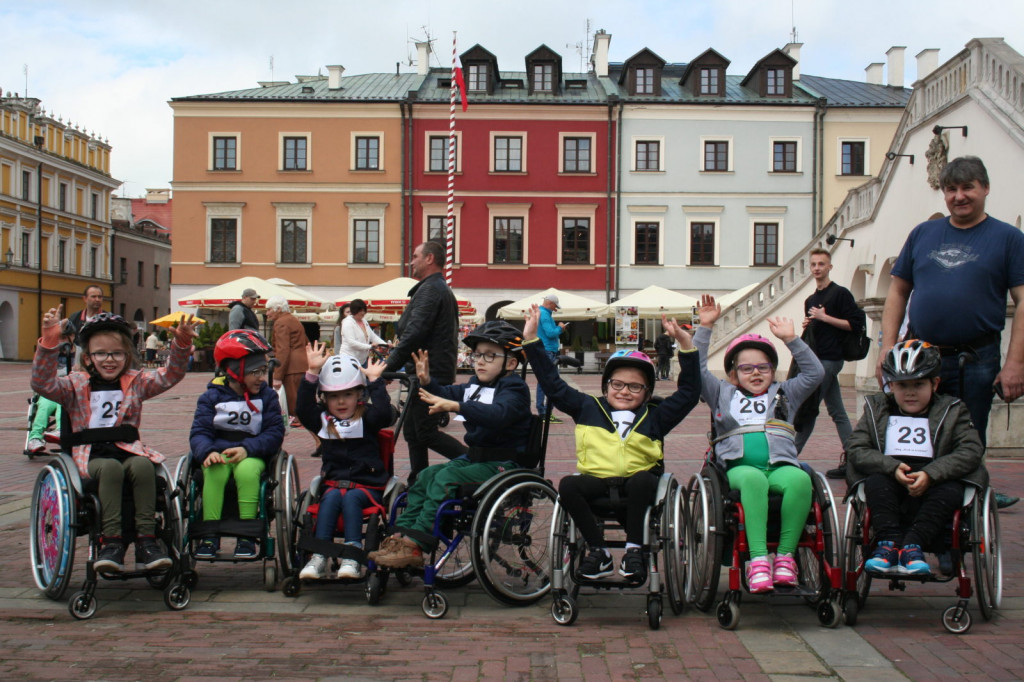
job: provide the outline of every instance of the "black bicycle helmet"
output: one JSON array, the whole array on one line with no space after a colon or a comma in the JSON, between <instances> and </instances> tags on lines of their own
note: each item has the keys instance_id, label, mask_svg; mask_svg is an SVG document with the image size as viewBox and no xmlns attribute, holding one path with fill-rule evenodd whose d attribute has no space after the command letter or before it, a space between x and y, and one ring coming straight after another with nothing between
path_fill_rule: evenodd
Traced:
<instances>
[{"instance_id":1,"label":"black bicycle helmet","mask_svg":"<svg viewBox=\"0 0 1024 682\"><path fill-rule=\"evenodd\" d=\"M896 344L886 355L882 364L882 372L885 379L890 382L934 377L939 376L941 369L941 355L938 349L927 342L915 339L911 339Z\"/></svg>"},{"instance_id":2,"label":"black bicycle helmet","mask_svg":"<svg viewBox=\"0 0 1024 682\"><path fill-rule=\"evenodd\" d=\"M509 354L522 361L524 357L522 346L522 333L509 323L499 320L494 320L483 323L464 337L463 343L474 351L478 343L485 340L501 347Z\"/></svg>"},{"instance_id":3,"label":"black bicycle helmet","mask_svg":"<svg viewBox=\"0 0 1024 682\"><path fill-rule=\"evenodd\" d=\"M91 337L98 332L120 332L133 342L137 342L137 329L119 315L102 311L83 324L78 334L78 342L81 347L87 349Z\"/></svg>"},{"instance_id":4,"label":"black bicycle helmet","mask_svg":"<svg viewBox=\"0 0 1024 682\"><path fill-rule=\"evenodd\" d=\"M602 377L602 391L606 391L613 372L618 368L627 367L638 369L644 374L646 382L648 393L653 392L655 381L655 366L649 356L642 352L634 350L619 350L612 354L606 362Z\"/></svg>"}]
</instances>

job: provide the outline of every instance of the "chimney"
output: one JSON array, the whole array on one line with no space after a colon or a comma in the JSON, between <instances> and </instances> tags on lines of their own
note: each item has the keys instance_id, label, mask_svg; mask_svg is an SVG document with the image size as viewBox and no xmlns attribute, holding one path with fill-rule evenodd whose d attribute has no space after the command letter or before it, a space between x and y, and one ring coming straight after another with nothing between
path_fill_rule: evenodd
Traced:
<instances>
[{"instance_id":1,"label":"chimney","mask_svg":"<svg viewBox=\"0 0 1024 682\"><path fill-rule=\"evenodd\" d=\"M904 54L907 47L899 46L892 46L886 53L888 60L888 85L894 87L904 87L905 76L904 71Z\"/></svg>"},{"instance_id":2,"label":"chimney","mask_svg":"<svg viewBox=\"0 0 1024 682\"><path fill-rule=\"evenodd\" d=\"M793 58L796 62L793 67L792 72L792 80L800 80L800 50L803 44L792 42L783 47L783 52Z\"/></svg>"},{"instance_id":3,"label":"chimney","mask_svg":"<svg viewBox=\"0 0 1024 682\"><path fill-rule=\"evenodd\" d=\"M866 82L870 84L881 85L883 81L883 63L876 62L868 65L865 70L866 74Z\"/></svg>"},{"instance_id":4,"label":"chimney","mask_svg":"<svg viewBox=\"0 0 1024 682\"><path fill-rule=\"evenodd\" d=\"M417 50L417 74L422 75L427 75L429 71L429 56L431 51L429 42L415 42Z\"/></svg>"},{"instance_id":5,"label":"chimney","mask_svg":"<svg viewBox=\"0 0 1024 682\"><path fill-rule=\"evenodd\" d=\"M328 75L328 89L336 90L341 88L341 78L344 71L344 67L340 65L327 65Z\"/></svg>"},{"instance_id":6,"label":"chimney","mask_svg":"<svg viewBox=\"0 0 1024 682\"><path fill-rule=\"evenodd\" d=\"M591 63L592 69L596 76L608 76L608 58L611 35L607 33L602 29L599 29L594 36L593 49L591 57Z\"/></svg>"},{"instance_id":7,"label":"chimney","mask_svg":"<svg viewBox=\"0 0 1024 682\"><path fill-rule=\"evenodd\" d=\"M938 61L939 49L935 48L929 48L922 51L916 55L917 65L917 80L922 80L938 68Z\"/></svg>"}]
</instances>

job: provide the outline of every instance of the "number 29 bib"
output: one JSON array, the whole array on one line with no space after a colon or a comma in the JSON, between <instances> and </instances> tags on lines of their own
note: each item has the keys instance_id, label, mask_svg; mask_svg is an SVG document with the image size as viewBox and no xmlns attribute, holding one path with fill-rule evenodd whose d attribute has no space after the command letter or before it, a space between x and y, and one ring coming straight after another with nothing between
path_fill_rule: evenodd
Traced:
<instances>
[{"instance_id":1,"label":"number 29 bib","mask_svg":"<svg viewBox=\"0 0 1024 682\"><path fill-rule=\"evenodd\" d=\"M926 458L930 459L934 457L933 445L931 441L928 420L928 418L900 416L891 416L888 421L885 444L885 454L891 456Z\"/></svg>"},{"instance_id":2,"label":"number 29 bib","mask_svg":"<svg viewBox=\"0 0 1024 682\"><path fill-rule=\"evenodd\" d=\"M256 398L251 401L258 411L253 411L244 400L228 401L217 403L213 422L216 429L227 431L240 431L253 435L257 435L261 432L263 403L262 399Z\"/></svg>"}]
</instances>

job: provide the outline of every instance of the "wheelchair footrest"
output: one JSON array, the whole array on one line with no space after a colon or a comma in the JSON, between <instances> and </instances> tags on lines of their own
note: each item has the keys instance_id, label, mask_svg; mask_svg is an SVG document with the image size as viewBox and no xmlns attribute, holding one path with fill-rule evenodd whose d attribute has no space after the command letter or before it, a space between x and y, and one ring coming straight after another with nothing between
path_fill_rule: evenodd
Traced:
<instances>
[{"instance_id":1,"label":"wheelchair footrest","mask_svg":"<svg viewBox=\"0 0 1024 682\"><path fill-rule=\"evenodd\" d=\"M345 544L317 538L310 535L302 534L297 543L297 548L311 553L320 554L326 557L335 557L343 559L353 559L363 564L367 562L366 552L361 548Z\"/></svg>"},{"instance_id":2,"label":"wheelchair footrest","mask_svg":"<svg viewBox=\"0 0 1024 682\"><path fill-rule=\"evenodd\" d=\"M261 519L243 520L232 520L196 521L189 524L189 536L194 539L209 537L219 537L226 536L259 539L263 538L266 532L265 522Z\"/></svg>"}]
</instances>

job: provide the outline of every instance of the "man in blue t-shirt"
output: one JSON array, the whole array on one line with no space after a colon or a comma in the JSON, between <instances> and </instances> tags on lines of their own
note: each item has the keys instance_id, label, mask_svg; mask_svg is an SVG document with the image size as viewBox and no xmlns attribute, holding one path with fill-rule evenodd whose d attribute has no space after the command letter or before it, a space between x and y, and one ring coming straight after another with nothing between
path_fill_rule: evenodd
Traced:
<instances>
[{"instance_id":1,"label":"man in blue t-shirt","mask_svg":"<svg viewBox=\"0 0 1024 682\"><path fill-rule=\"evenodd\" d=\"M553 318L553 312L560 309L558 295L548 294L544 298L540 307L540 319L537 334L557 371L560 346L560 337L567 323L556 323ZM543 391L539 383L536 390L536 407L539 415L545 415L545 399ZM551 413L549 423L562 423L562 420Z\"/></svg>"},{"instance_id":2,"label":"man in blue t-shirt","mask_svg":"<svg viewBox=\"0 0 1024 682\"><path fill-rule=\"evenodd\" d=\"M881 384L881 361L896 342L911 291L908 338L918 338L939 346L942 356L940 392L959 397L965 402L984 444L995 383L1001 386L1004 399L1010 402L1024 394L1024 233L1012 226L989 216L985 211L985 201L990 189L987 171L979 157L967 156L952 160L943 170L939 179L950 216L921 223L911 232L891 271L892 278L883 313L882 338L877 373ZM1007 291L1016 307L1006 359L1000 369L1001 333L1005 325ZM960 396L959 354L965 351L973 353L964 369L963 392ZM1018 499L997 494L1000 508L1014 503Z\"/></svg>"}]
</instances>

